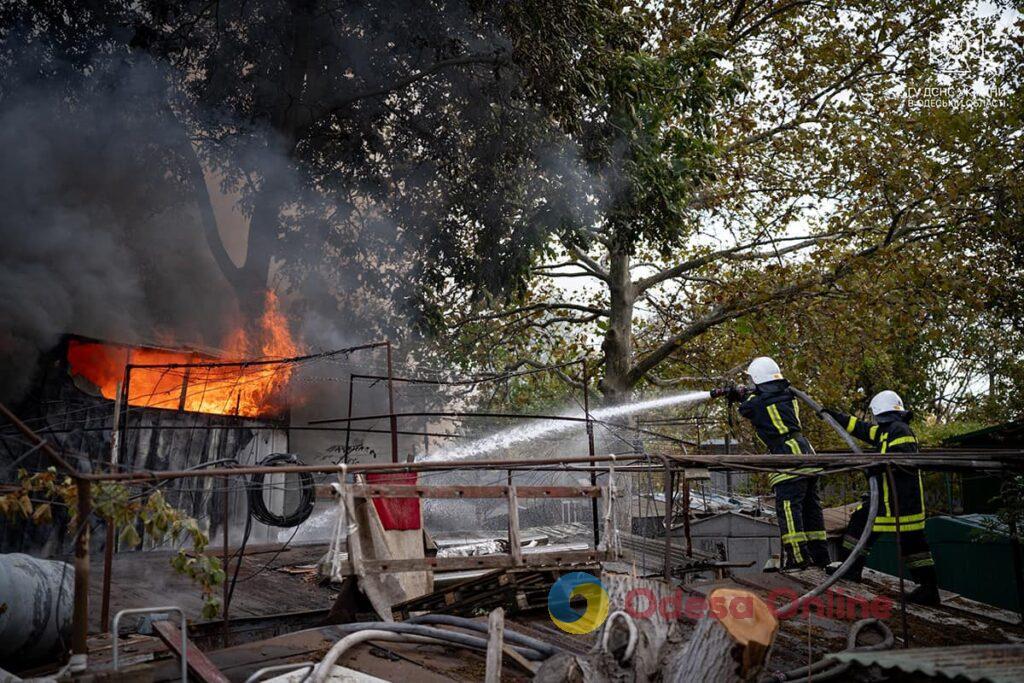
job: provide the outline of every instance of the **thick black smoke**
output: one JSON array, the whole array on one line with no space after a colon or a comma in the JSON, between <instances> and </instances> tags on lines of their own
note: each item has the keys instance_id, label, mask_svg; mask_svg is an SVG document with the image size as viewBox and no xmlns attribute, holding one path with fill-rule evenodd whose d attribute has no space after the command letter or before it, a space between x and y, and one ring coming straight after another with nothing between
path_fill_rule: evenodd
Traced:
<instances>
[{"instance_id":1,"label":"thick black smoke","mask_svg":"<svg viewBox=\"0 0 1024 683\"><path fill-rule=\"evenodd\" d=\"M349 130L341 135L328 117L288 159L248 105L259 97L222 73L246 73L246 68L210 47L211 59L224 56L208 93L189 90L188 68L177 71L132 49L64 64L8 42L5 60L0 52L0 351L0 400L20 396L29 384L39 356L67 332L126 342L218 346L226 330L240 324L237 294L213 258L205 237L196 191L205 192L199 158L229 182L231 194L250 214L262 196L280 196L280 229L274 238L272 270L302 342L312 351L409 333L407 321L420 313L424 283L436 285L453 276L498 290L508 273L528 272L530 257L566 222L593 223L594 198L604 194L578 161L574 144L550 128L541 110L494 106L517 92L512 79L451 69L396 94L402 107L370 97L345 114ZM414 67L393 57L386 30L374 35L377 24L362 16L368 26L343 40L345 73L370 74L359 89L402 76ZM506 47L495 34L482 44L466 37L467 49L484 54ZM428 153L420 153L424 130L437 138ZM326 86L342 88L348 78L333 72ZM474 228L480 233L467 250L462 234Z\"/></svg>"},{"instance_id":2,"label":"thick black smoke","mask_svg":"<svg viewBox=\"0 0 1024 683\"><path fill-rule=\"evenodd\" d=\"M53 346L61 334L70 332L129 342L178 341L215 344L234 315L233 303L225 281L210 256L188 188L193 187L184 171L188 141L170 113L165 74L150 62L107 61L92 64L87 79L71 68L41 75L26 47L23 67L10 66L5 70L0 111L0 343L0 395L6 399L19 397L30 380L40 352Z\"/></svg>"}]
</instances>

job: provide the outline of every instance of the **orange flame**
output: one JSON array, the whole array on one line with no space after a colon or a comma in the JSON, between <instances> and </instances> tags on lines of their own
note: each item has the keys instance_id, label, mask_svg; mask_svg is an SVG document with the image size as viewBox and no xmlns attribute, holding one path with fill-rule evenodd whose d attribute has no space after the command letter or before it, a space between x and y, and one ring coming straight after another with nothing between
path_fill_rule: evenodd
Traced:
<instances>
[{"instance_id":1,"label":"orange flame","mask_svg":"<svg viewBox=\"0 0 1024 683\"><path fill-rule=\"evenodd\" d=\"M293 367L290 363L254 365L218 365L226 362L294 357L301 351L293 339L275 293L268 291L263 314L257 333L250 335L241 327L230 333L224 343L225 355L222 359L199 353L179 352L76 340L69 341L68 357L71 373L88 381L106 398L115 399L127 365L210 364L216 365L166 368L133 367L130 374L128 403L133 406L254 417L280 415L286 406L287 390Z\"/></svg>"}]
</instances>

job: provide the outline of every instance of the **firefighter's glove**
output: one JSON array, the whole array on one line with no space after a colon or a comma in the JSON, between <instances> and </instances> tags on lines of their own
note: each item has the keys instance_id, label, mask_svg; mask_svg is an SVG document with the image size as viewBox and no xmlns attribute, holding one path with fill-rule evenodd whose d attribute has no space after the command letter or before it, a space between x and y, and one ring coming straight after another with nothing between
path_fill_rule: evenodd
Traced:
<instances>
[{"instance_id":1,"label":"firefighter's glove","mask_svg":"<svg viewBox=\"0 0 1024 683\"><path fill-rule=\"evenodd\" d=\"M744 386L728 385L716 389L711 392L713 398L724 397L731 402L740 402L744 400L749 393L749 389Z\"/></svg>"}]
</instances>

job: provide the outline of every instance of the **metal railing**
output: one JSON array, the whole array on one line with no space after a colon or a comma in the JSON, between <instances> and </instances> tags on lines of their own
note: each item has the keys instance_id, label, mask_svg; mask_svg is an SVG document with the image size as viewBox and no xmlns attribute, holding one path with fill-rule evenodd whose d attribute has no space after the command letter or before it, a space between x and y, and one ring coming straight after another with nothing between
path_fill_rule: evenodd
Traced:
<instances>
[{"instance_id":1,"label":"metal railing","mask_svg":"<svg viewBox=\"0 0 1024 683\"><path fill-rule=\"evenodd\" d=\"M187 683L188 678L187 665L187 624L185 614L182 608L174 606L165 606L163 607L152 607L125 609L118 612L114 617L112 625L113 668L116 672L119 668L119 621L123 616L133 614L155 614L169 612L177 612L181 618L181 644L180 648L181 676L182 683Z\"/></svg>"}]
</instances>

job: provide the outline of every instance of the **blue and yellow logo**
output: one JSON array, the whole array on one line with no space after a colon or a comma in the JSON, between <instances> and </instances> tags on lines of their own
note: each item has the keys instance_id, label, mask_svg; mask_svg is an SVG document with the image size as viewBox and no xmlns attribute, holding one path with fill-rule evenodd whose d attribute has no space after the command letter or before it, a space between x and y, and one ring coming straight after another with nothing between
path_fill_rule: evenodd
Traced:
<instances>
[{"instance_id":1,"label":"blue and yellow logo","mask_svg":"<svg viewBox=\"0 0 1024 683\"><path fill-rule=\"evenodd\" d=\"M587 572L573 572L560 577L551 587L548 598L548 608L550 617L556 626L566 632L574 634L584 634L592 632L603 624L609 612L609 598L599 579ZM577 597L585 599L587 605L581 611L571 606L571 600Z\"/></svg>"}]
</instances>

